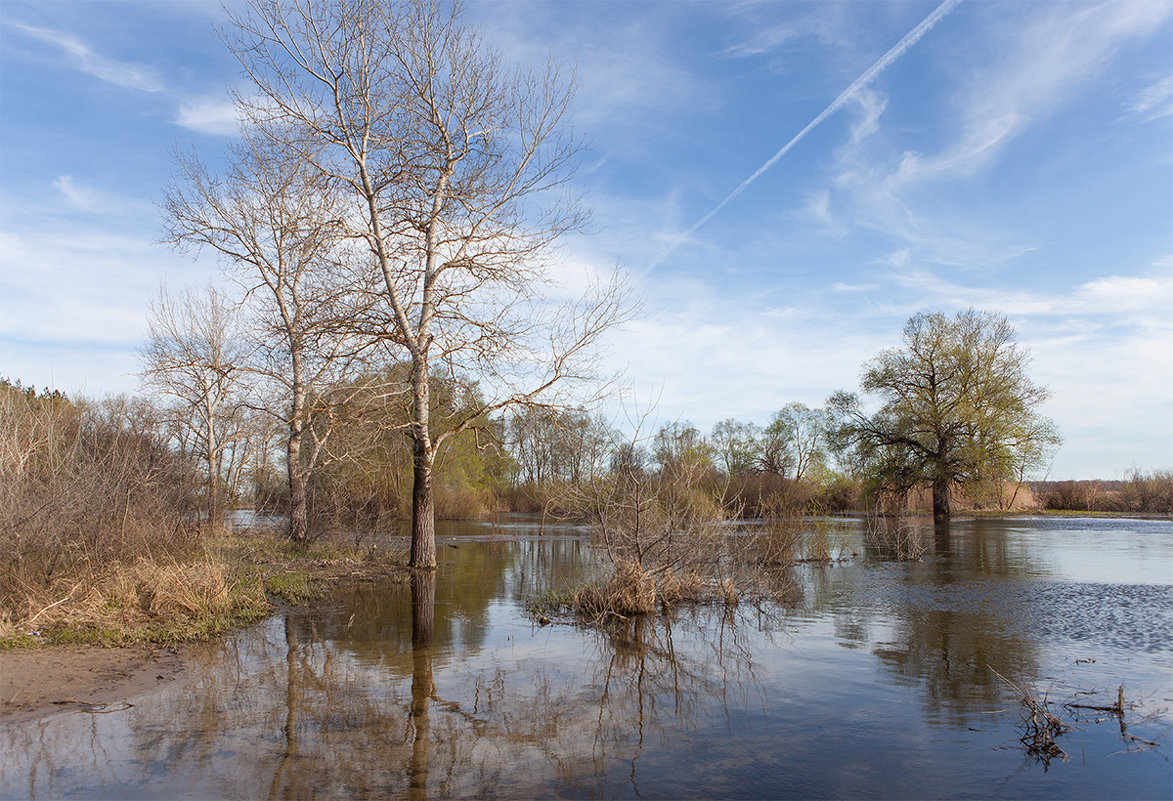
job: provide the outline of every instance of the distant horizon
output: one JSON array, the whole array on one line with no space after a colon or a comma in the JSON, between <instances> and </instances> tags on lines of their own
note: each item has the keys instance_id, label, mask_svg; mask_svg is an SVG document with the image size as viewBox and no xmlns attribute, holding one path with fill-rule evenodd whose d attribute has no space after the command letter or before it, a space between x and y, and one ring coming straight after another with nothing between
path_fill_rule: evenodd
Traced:
<instances>
[{"instance_id":1,"label":"distant horizon","mask_svg":"<svg viewBox=\"0 0 1173 801\"><path fill-rule=\"evenodd\" d=\"M1046 480L1116 479L1173 467L1173 100L1173 4L1165 2L895 2L727 4L583 2L474 2L465 11L507 63L534 64L551 57L578 77L574 128L592 143L573 186L596 211L592 234L567 238L554 272L572 285L621 263L644 301L645 313L613 335L608 364L627 373L630 405L649 412L648 429L686 419L706 435L726 417L762 425L787 402L819 406L836 390L857 391L861 366L884 348L897 347L905 320L917 312L975 308L1006 314L1033 356L1030 375L1053 392L1044 409L1065 438ZM146 334L145 306L160 290L224 283L212 258L176 254L160 244L158 201L172 172L171 150L193 148L215 169L237 126L226 89L241 86L238 68L212 31L226 20L217 2L146 4L117 1L95 4L4 2L0 13L0 377L88 398L139 390L136 354Z\"/></svg>"}]
</instances>

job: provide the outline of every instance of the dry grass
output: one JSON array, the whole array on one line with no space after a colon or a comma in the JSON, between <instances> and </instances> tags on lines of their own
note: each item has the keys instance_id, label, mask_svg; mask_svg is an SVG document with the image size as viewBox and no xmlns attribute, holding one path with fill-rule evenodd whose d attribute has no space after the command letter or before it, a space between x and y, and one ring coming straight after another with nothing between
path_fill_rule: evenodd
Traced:
<instances>
[{"instance_id":1,"label":"dry grass","mask_svg":"<svg viewBox=\"0 0 1173 801\"><path fill-rule=\"evenodd\" d=\"M192 523L194 470L167 446L165 429L156 411L145 402L124 398L112 398L100 404L70 400L57 393L33 394L0 379L0 553L0 620L25 621L75 603L111 574L144 559L161 562L188 561L200 535Z\"/></svg>"},{"instance_id":2,"label":"dry grass","mask_svg":"<svg viewBox=\"0 0 1173 801\"><path fill-rule=\"evenodd\" d=\"M58 596L27 616L6 618L0 626L0 638L10 645L31 644L38 642L88 642L110 645L147 641L171 641L199 639L221 633L241 622L256 619L270 610L257 577L233 577L228 567L208 554L199 560L183 563L172 561L155 562L142 557L129 565L112 564L93 580L55 585Z\"/></svg>"},{"instance_id":3,"label":"dry grass","mask_svg":"<svg viewBox=\"0 0 1173 801\"><path fill-rule=\"evenodd\" d=\"M610 616L628 617L652 612L656 609L657 593L655 577L643 569L638 563L628 560L616 561L614 572L605 585L584 587L576 593L574 603L577 610L588 617L603 618Z\"/></svg>"},{"instance_id":4,"label":"dry grass","mask_svg":"<svg viewBox=\"0 0 1173 801\"><path fill-rule=\"evenodd\" d=\"M679 572L670 568L660 575L658 583L658 597L660 604L666 608L674 607L682 603L694 603L703 601L707 594L709 585L696 569L692 569L685 572Z\"/></svg>"}]
</instances>

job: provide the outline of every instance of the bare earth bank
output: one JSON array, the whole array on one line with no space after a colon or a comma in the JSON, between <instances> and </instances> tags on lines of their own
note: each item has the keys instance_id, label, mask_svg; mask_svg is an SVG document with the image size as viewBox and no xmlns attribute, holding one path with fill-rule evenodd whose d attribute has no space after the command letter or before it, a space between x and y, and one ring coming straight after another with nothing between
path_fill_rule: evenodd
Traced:
<instances>
[{"instance_id":1,"label":"bare earth bank","mask_svg":"<svg viewBox=\"0 0 1173 801\"><path fill-rule=\"evenodd\" d=\"M98 712L115 703L132 702L135 697L151 692L181 676L187 668L183 647L151 646L104 648L89 646L55 646L48 648L0 651L0 725L36 719L56 712L79 710Z\"/></svg>"}]
</instances>

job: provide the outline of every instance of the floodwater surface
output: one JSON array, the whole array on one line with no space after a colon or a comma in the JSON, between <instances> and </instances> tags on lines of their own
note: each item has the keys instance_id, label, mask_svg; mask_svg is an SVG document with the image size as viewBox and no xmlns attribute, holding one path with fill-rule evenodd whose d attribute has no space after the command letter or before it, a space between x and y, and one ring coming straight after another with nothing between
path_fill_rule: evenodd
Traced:
<instances>
[{"instance_id":1,"label":"floodwater surface","mask_svg":"<svg viewBox=\"0 0 1173 801\"><path fill-rule=\"evenodd\" d=\"M1173 798L1169 708L1173 703L1173 523L1167 521L1045 518L961 521L926 533L922 560L899 563L863 539L857 523L842 523L837 544L845 560L829 566L799 565L786 578L788 591L772 602L685 609L600 630L562 622L538 627L524 609L528 599L600 577L603 562L580 530L547 528L540 537L530 521L441 527L440 568L434 576L344 585L313 606L288 609L208 650L187 677L112 714L74 712L1 728L0 797L11 798L854 798ZM1024 749L1022 704L1012 684L1038 694L1071 729L1055 740L1065 755L1046 759ZM1124 685L1124 715L1062 705L1108 706Z\"/></svg>"}]
</instances>

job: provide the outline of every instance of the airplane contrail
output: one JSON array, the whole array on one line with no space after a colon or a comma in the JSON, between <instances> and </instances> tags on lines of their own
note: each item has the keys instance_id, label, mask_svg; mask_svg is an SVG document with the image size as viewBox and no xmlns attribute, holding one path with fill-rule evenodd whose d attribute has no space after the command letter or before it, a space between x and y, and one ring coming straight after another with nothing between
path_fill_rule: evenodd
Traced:
<instances>
[{"instance_id":1,"label":"airplane contrail","mask_svg":"<svg viewBox=\"0 0 1173 801\"><path fill-rule=\"evenodd\" d=\"M660 264L683 242L689 238L772 166L809 132L846 103L861 89L865 87L928 32L962 0L945 0L937 8L864 72L843 92L756 171L739 185L715 207L682 234L648 266L652 269Z\"/></svg>"}]
</instances>

